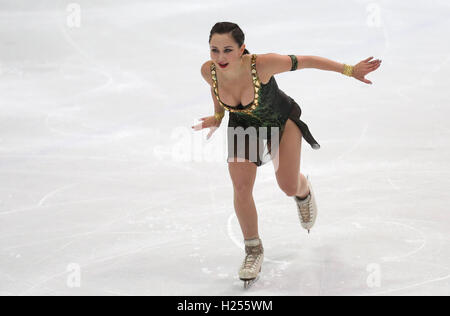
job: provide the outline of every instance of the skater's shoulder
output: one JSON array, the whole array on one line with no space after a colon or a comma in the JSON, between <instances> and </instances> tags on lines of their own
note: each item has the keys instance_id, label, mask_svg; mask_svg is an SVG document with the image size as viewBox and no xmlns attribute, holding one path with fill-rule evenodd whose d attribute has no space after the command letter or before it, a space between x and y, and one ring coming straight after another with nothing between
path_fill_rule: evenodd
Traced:
<instances>
[{"instance_id":1,"label":"skater's shoulder","mask_svg":"<svg viewBox=\"0 0 450 316\"><path fill-rule=\"evenodd\" d=\"M255 61L254 66L260 80L264 85L268 84L268 83L273 75L270 68L271 53L262 53L260 54L253 54L251 55L255 55Z\"/></svg>"},{"instance_id":2,"label":"skater's shoulder","mask_svg":"<svg viewBox=\"0 0 450 316\"><path fill-rule=\"evenodd\" d=\"M211 67L213 63L213 61L211 60L207 60L209 61L204 62L201 67L202 68L202 72L210 74L211 72Z\"/></svg>"},{"instance_id":3,"label":"skater's shoulder","mask_svg":"<svg viewBox=\"0 0 450 316\"><path fill-rule=\"evenodd\" d=\"M212 86L211 70L211 66L213 62L212 60L209 60L202 64L201 68L201 72L202 76L208 84Z\"/></svg>"}]
</instances>

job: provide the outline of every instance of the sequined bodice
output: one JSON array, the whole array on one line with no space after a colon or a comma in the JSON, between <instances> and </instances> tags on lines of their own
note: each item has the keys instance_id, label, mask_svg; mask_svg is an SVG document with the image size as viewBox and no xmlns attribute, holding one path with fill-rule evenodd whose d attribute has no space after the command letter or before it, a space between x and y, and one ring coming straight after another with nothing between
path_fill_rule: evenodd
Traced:
<instances>
[{"instance_id":1,"label":"sequined bodice","mask_svg":"<svg viewBox=\"0 0 450 316\"><path fill-rule=\"evenodd\" d=\"M244 127L249 126L253 126L257 127L264 126L282 126L287 118L289 112L295 102L279 88L273 75L266 84L261 83L256 70L256 61L257 55L253 53L251 60L251 72L253 80L254 91L255 93L253 102L243 107L241 103L237 107L232 107L225 104L220 100L218 88L216 68L214 63L211 64L211 71L214 93L220 105L226 110L230 112L230 117L232 122ZM294 54L292 56L293 61L296 60Z\"/></svg>"},{"instance_id":2,"label":"sequined bodice","mask_svg":"<svg viewBox=\"0 0 450 316\"><path fill-rule=\"evenodd\" d=\"M220 105L230 112L241 111L247 113L249 113L258 107L259 103L259 92L261 85L260 81L257 74L256 67L256 54L253 54L251 61L251 71L254 90L254 97L253 101L249 104L244 106L240 104L236 106L231 106L227 105L220 100L218 88L217 75L216 69L214 63L211 64L211 71L212 79L213 83L214 93Z\"/></svg>"},{"instance_id":3,"label":"sequined bodice","mask_svg":"<svg viewBox=\"0 0 450 316\"><path fill-rule=\"evenodd\" d=\"M211 73L213 81L213 90L219 104L226 110L230 112L229 116L227 133L228 135L228 162L234 161L238 157L254 162L258 167L273 159L271 153L277 150L282 138L288 117L299 127L303 136L313 149L319 149L320 146L313 137L305 123L300 120L301 110L300 106L289 96L280 90L273 74L267 84L262 84L259 79L256 70L256 64L255 62L257 55L253 54L252 57L251 69L255 91L255 97L253 102L246 106L239 105L235 107L229 106L220 101L217 81L216 70L214 64L211 65ZM296 55L289 55L292 61L291 71L298 69L298 61ZM278 142L273 142L274 137L278 137ZM256 129L247 129L254 126ZM260 127L267 127L266 129Z\"/></svg>"}]
</instances>

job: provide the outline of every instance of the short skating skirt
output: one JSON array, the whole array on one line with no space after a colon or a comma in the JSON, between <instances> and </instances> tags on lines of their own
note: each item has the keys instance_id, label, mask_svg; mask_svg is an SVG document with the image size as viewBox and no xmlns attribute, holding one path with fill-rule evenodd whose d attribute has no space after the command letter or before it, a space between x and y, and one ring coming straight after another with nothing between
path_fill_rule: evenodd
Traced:
<instances>
[{"instance_id":1,"label":"short skating skirt","mask_svg":"<svg viewBox=\"0 0 450 316\"><path fill-rule=\"evenodd\" d=\"M278 133L271 133L272 128L268 128L266 133L259 133L259 129L255 127L256 132L256 136L246 134L238 138L238 134L237 130L231 132L230 128L242 127L244 130L248 128L248 124L242 124L242 121L238 120L236 115L230 111L228 126L228 155L227 160L228 162L248 160L252 162L258 167L263 165L275 158L272 154L273 150L278 148L272 145L272 138L278 136L278 145L280 144L287 119L291 119L297 126L300 130L303 138L308 142L313 149L320 149L320 146L311 133L307 124L300 119L302 111L299 105L289 96L289 105L276 108L280 113L277 124L273 124L269 127L278 127ZM238 143L239 138L243 140L245 136L245 144L239 148Z\"/></svg>"}]
</instances>

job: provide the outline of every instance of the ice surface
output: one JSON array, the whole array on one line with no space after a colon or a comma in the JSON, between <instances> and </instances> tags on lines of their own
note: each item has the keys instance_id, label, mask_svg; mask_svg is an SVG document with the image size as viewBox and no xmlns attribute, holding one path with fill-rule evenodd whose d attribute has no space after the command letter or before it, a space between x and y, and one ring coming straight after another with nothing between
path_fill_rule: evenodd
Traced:
<instances>
[{"instance_id":1,"label":"ice surface","mask_svg":"<svg viewBox=\"0 0 450 316\"><path fill-rule=\"evenodd\" d=\"M450 171L449 81L450 55L448 40L450 26L448 1L349 1L337 7L334 1L176 1L76 1L0 1L0 294L7 295L450 295L449 205ZM301 171L311 175L321 214L310 236L299 225L294 201L279 189L271 163L258 169L254 192L266 257L259 282L246 292L236 274L244 256L241 231L234 213L232 184L226 164L225 122L207 143L205 139L209 129L197 133L190 128L199 118L214 113L210 91L200 74L200 65L210 58L208 40L210 28L218 21L235 21L244 30L249 53L315 55L354 64L370 56L383 60L381 68L367 76L373 86L332 72L309 69L277 75L278 86L299 103L303 118L322 148L314 151L303 141Z\"/></svg>"}]
</instances>

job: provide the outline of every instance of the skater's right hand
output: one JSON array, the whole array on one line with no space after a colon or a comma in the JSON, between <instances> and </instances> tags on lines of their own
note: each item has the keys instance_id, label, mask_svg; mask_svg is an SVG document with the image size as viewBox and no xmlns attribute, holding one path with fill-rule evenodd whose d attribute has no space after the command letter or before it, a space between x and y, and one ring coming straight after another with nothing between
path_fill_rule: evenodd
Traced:
<instances>
[{"instance_id":1,"label":"skater's right hand","mask_svg":"<svg viewBox=\"0 0 450 316\"><path fill-rule=\"evenodd\" d=\"M210 131L207 136L207 139L209 139L213 133L217 130L221 123L221 121L216 121L218 120L214 117L216 116L211 116L207 117L203 117L199 119L203 122L191 127L195 130L201 130L205 128L210 128Z\"/></svg>"}]
</instances>

